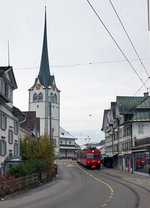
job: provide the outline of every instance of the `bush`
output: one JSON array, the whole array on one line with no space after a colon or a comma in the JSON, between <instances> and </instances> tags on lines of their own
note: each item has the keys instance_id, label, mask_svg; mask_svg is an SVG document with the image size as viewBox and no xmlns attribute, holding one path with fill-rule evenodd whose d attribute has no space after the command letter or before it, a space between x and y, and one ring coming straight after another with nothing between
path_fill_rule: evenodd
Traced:
<instances>
[{"instance_id":1,"label":"bush","mask_svg":"<svg viewBox=\"0 0 150 208\"><path fill-rule=\"evenodd\" d=\"M23 162L20 164L16 166L12 166L8 171L7 173L8 173L15 177L16 178L17 178L29 175L36 173L40 170L41 171L46 170L48 167L48 162L44 160L35 160L31 161L27 161Z\"/></svg>"}]
</instances>

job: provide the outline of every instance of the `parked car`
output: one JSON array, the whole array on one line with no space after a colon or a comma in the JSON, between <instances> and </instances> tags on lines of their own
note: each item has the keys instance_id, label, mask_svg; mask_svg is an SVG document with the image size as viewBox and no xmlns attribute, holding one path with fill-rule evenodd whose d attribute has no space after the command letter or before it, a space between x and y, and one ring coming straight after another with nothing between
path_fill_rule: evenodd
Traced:
<instances>
[{"instance_id":1,"label":"parked car","mask_svg":"<svg viewBox=\"0 0 150 208\"><path fill-rule=\"evenodd\" d=\"M58 169L57 171L58 167L56 162L54 162L53 166L55 170L56 175L57 173Z\"/></svg>"},{"instance_id":2,"label":"parked car","mask_svg":"<svg viewBox=\"0 0 150 208\"><path fill-rule=\"evenodd\" d=\"M72 160L76 160L77 159L74 155L74 157L72 157Z\"/></svg>"}]
</instances>

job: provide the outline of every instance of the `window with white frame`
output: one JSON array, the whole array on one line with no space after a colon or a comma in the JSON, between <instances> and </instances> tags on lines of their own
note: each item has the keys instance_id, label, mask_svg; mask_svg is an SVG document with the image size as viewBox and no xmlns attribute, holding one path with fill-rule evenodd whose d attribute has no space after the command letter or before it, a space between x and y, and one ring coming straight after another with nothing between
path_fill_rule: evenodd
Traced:
<instances>
[{"instance_id":1,"label":"window with white frame","mask_svg":"<svg viewBox=\"0 0 150 208\"><path fill-rule=\"evenodd\" d=\"M1 117L1 129L4 130L7 128L7 116L4 114L2 114Z\"/></svg>"},{"instance_id":2,"label":"window with white frame","mask_svg":"<svg viewBox=\"0 0 150 208\"><path fill-rule=\"evenodd\" d=\"M16 121L14 121L14 133L17 134L18 134L18 122Z\"/></svg>"},{"instance_id":3,"label":"window with white frame","mask_svg":"<svg viewBox=\"0 0 150 208\"><path fill-rule=\"evenodd\" d=\"M0 154L1 156L5 156L6 154L6 142L5 137L1 137L0 144Z\"/></svg>"},{"instance_id":4,"label":"window with white frame","mask_svg":"<svg viewBox=\"0 0 150 208\"><path fill-rule=\"evenodd\" d=\"M141 124L139 124L138 127L138 132L139 134L143 134L144 132L144 128L142 127L145 127Z\"/></svg>"},{"instance_id":5,"label":"window with white frame","mask_svg":"<svg viewBox=\"0 0 150 208\"><path fill-rule=\"evenodd\" d=\"M13 131L9 129L8 132L8 140L9 144L12 144L13 142Z\"/></svg>"},{"instance_id":6,"label":"window with white frame","mask_svg":"<svg viewBox=\"0 0 150 208\"><path fill-rule=\"evenodd\" d=\"M14 145L14 156L18 156L18 143L15 142Z\"/></svg>"}]
</instances>

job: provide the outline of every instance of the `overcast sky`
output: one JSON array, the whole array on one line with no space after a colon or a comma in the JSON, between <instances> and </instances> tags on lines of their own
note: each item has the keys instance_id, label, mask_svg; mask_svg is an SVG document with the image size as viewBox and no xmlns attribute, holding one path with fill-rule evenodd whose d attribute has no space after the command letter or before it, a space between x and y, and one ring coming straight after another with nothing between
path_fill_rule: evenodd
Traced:
<instances>
[{"instance_id":1,"label":"overcast sky","mask_svg":"<svg viewBox=\"0 0 150 208\"><path fill-rule=\"evenodd\" d=\"M78 143L84 143L86 138L91 138L91 142L97 142L104 138L104 134L101 131L104 109L110 108L110 102L115 101L117 96L134 96L136 92L140 89L142 83L131 67L127 62L114 43L90 7L86 0L47 0L47 30L50 68L51 74L54 74L58 89L61 90L61 126L74 136L79 138ZM8 39L10 47L10 62L13 67L18 87L14 92L14 105L23 111L28 111L28 90L33 84L39 72L42 48L44 23L44 12L45 0L0 0L0 66L8 65ZM149 36L147 25L147 0L111 0L115 7L148 72L150 73L149 68L150 64L149 47L150 49ZM127 38L111 6L109 0L89 0L104 22L111 33L144 82L148 78ZM142 96L146 89L143 87L137 94L137 96ZM149 80L146 86L150 86Z\"/></svg>"}]
</instances>

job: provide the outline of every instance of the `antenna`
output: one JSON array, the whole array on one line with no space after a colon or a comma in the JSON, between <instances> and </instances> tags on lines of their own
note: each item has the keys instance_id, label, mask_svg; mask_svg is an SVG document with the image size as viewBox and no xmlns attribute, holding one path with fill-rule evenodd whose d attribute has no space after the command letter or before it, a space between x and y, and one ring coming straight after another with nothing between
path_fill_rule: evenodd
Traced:
<instances>
[{"instance_id":1,"label":"antenna","mask_svg":"<svg viewBox=\"0 0 150 208\"><path fill-rule=\"evenodd\" d=\"M47 5L47 0L45 0L45 9Z\"/></svg>"},{"instance_id":2,"label":"antenna","mask_svg":"<svg viewBox=\"0 0 150 208\"><path fill-rule=\"evenodd\" d=\"M9 39L8 41L8 66L10 66L10 57L9 44Z\"/></svg>"}]
</instances>

